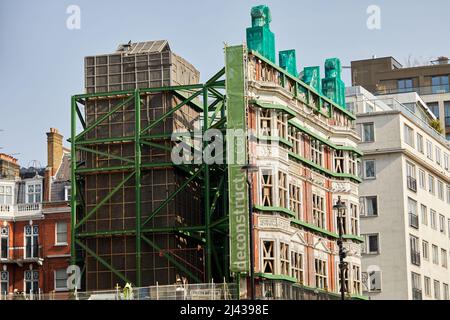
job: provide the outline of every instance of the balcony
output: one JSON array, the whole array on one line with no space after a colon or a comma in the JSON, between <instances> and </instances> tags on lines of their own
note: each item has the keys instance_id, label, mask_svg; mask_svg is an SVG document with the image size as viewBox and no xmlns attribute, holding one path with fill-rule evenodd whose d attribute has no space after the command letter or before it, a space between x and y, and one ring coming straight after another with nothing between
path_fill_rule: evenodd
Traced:
<instances>
[{"instance_id":1,"label":"balcony","mask_svg":"<svg viewBox=\"0 0 450 320\"><path fill-rule=\"evenodd\" d=\"M414 192L417 192L417 180L414 178L410 176L408 176L407 179L407 185L408 189Z\"/></svg>"},{"instance_id":2,"label":"balcony","mask_svg":"<svg viewBox=\"0 0 450 320\"><path fill-rule=\"evenodd\" d=\"M419 219L418 215L411 212L409 214L409 223L410 227L412 227L416 229L419 229Z\"/></svg>"},{"instance_id":3,"label":"balcony","mask_svg":"<svg viewBox=\"0 0 450 320\"><path fill-rule=\"evenodd\" d=\"M24 218L33 216L42 213L42 203L32 203L28 204L20 204L10 205L0 204L0 218L5 219Z\"/></svg>"},{"instance_id":4,"label":"balcony","mask_svg":"<svg viewBox=\"0 0 450 320\"><path fill-rule=\"evenodd\" d=\"M393 94L406 93L411 92L415 92L419 94L420 95L426 95L441 94L450 93L450 88L448 84L443 84L445 85L424 86L420 87L402 88L386 88L377 90L376 94L378 95Z\"/></svg>"},{"instance_id":5,"label":"balcony","mask_svg":"<svg viewBox=\"0 0 450 320\"><path fill-rule=\"evenodd\" d=\"M34 246L22 247L10 247L6 256L2 255L0 259L0 263L15 263L22 267L24 263L37 263L41 266L44 260L43 247L38 245Z\"/></svg>"},{"instance_id":6,"label":"balcony","mask_svg":"<svg viewBox=\"0 0 450 320\"><path fill-rule=\"evenodd\" d=\"M411 263L417 266L420 266L421 262L421 259L420 252L412 250L411 251Z\"/></svg>"},{"instance_id":7,"label":"balcony","mask_svg":"<svg viewBox=\"0 0 450 320\"><path fill-rule=\"evenodd\" d=\"M413 288L412 293L412 299L415 300L422 300L422 290L420 289Z\"/></svg>"}]
</instances>

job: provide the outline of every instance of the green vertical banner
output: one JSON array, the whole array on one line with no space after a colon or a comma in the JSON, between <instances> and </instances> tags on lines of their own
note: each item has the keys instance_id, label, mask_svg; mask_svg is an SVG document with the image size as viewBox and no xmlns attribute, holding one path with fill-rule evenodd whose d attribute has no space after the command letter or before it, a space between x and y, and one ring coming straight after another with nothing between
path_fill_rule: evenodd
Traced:
<instances>
[{"instance_id":1,"label":"green vertical banner","mask_svg":"<svg viewBox=\"0 0 450 320\"><path fill-rule=\"evenodd\" d=\"M249 234L248 189L246 171L241 169L247 162L246 114L245 85L245 66L244 61L245 47L241 45L239 46L225 47L226 98L227 104L226 112L227 120L227 132L226 136L228 177L229 203L230 267L231 273L247 273L249 270Z\"/></svg>"}]
</instances>

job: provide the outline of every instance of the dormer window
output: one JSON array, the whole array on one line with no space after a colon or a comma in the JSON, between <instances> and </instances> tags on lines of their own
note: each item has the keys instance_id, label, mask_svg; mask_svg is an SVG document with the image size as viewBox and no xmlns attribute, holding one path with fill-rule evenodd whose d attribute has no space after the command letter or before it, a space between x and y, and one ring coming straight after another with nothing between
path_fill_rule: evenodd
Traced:
<instances>
[{"instance_id":1,"label":"dormer window","mask_svg":"<svg viewBox=\"0 0 450 320\"><path fill-rule=\"evenodd\" d=\"M27 203L38 203L42 202L42 187L41 183L30 183L28 184L27 185Z\"/></svg>"}]
</instances>

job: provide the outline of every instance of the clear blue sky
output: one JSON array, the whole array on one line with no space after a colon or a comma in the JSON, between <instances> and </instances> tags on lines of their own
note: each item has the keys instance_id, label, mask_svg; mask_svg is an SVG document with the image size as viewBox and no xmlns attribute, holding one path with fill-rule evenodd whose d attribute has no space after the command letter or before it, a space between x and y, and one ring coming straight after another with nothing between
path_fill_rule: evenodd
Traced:
<instances>
[{"instance_id":1,"label":"clear blue sky","mask_svg":"<svg viewBox=\"0 0 450 320\"><path fill-rule=\"evenodd\" d=\"M83 56L113 52L120 42L168 39L172 49L195 65L205 79L223 66L223 43L238 44L245 41L245 28L250 25L250 8L258 3L270 5L273 20L271 26L276 38L277 50L297 49L298 70L308 65L322 65L327 57L340 57L344 66L352 60L370 58L374 53L378 56L394 56L402 63L410 56L423 59L434 58L440 55L450 55L449 21L450 2L446 0L409 1L405 0L353 0L277 1L229 0L225 1L207 0L130 0L124 1L102 0L42 0L38 1L10 0L0 0L0 131L0 152L17 153L21 166L28 166L31 160L38 160L42 165L46 165L46 132L51 127L57 127L67 138L70 132L70 95L83 92ZM381 8L381 30L371 31L366 26L366 8L373 3ZM81 8L81 30L68 30L66 26L66 8L73 3ZM343 72L348 85L349 70Z\"/></svg>"}]
</instances>

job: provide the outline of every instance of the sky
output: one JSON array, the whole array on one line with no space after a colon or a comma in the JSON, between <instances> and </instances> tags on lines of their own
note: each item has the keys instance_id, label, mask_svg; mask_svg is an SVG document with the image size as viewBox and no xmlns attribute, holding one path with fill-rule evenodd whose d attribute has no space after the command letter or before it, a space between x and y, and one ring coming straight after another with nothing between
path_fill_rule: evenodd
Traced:
<instances>
[{"instance_id":1,"label":"sky","mask_svg":"<svg viewBox=\"0 0 450 320\"><path fill-rule=\"evenodd\" d=\"M224 66L223 43L231 45L245 43L245 28L251 25L250 10L253 5L265 4L270 7L272 15L271 29L276 35L276 50L296 49L298 70L306 66L323 65L326 58L339 57L343 66L350 66L350 61L385 56L393 56L401 63L405 63L409 57L422 61L428 61L442 55L450 57L450 43L448 35L450 28L450 2L446 0L409 1L405 0L317 0L313 1L287 0L229 0L225 1L209 0L129 0L125 1L105 0L28 0L0 0L0 133L0 152L11 154L18 158L21 165L26 167L37 162L42 166L46 166L46 132L52 127L57 128L68 139L70 132L70 96L84 92L83 58L89 55L113 53L119 43L167 39L173 51L190 61L201 73L203 82ZM71 4L80 7L80 29L68 29L66 23L71 14L66 11ZM370 5L376 5L380 10L380 29L369 29L366 22L372 16L366 12ZM350 86L350 70L344 69L344 81Z\"/></svg>"}]
</instances>

